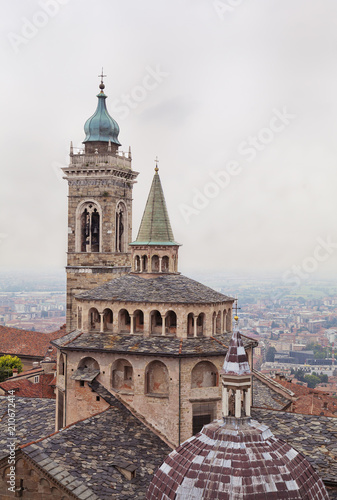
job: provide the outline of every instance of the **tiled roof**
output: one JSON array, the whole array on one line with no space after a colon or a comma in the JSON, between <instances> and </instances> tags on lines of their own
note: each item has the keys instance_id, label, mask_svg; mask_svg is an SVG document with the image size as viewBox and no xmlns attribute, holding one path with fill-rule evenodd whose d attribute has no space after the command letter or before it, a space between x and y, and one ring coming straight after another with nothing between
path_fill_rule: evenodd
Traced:
<instances>
[{"instance_id":1,"label":"tiled roof","mask_svg":"<svg viewBox=\"0 0 337 500\"><path fill-rule=\"evenodd\" d=\"M54 373L49 374L41 373L37 372L39 379L39 383L33 383L33 377L29 378L30 379L24 378L12 377L4 382L0 383L0 388L7 392L10 390L15 389L15 394L17 397L36 398L50 398L54 399L56 397L53 388L51 387L51 383L54 378Z\"/></svg>"},{"instance_id":2,"label":"tiled roof","mask_svg":"<svg viewBox=\"0 0 337 500\"><path fill-rule=\"evenodd\" d=\"M171 450L163 441L143 424L120 402L118 402L111 393L107 399L111 406L103 412L87 419L76 423L51 436L25 447L22 451L26 454L44 470L80 498L105 500L118 499L143 499L153 474ZM135 478L128 480L118 469L135 469L136 474Z\"/></svg>"},{"instance_id":3,"label":"tiled roof","mask_svg":"<svg viewBox=\"0 0 337 500\"><path fill-rule=\"evenodd\" d=\"M21 445L34 441L53 432L55 428L55 400L50 399L26 398L15 398L15 414L16 424L15 426L17 443ZM8 433L8 409L9 409L7 397L0 397L0 459L8 454L8 438L10 437Z\"/></svg>"},{"instance_id":4,"label":"tiled roof","mask_svg":"<svg viewBox=\"0 0 337 500\"><path fill-rule=\"evenodd\" d=\"M324 481L330 481L337 485L337 419L332 417L317 416L297 414L279 411L274 411L252 408L252 415L253 417L269 426L273 433L278 437L286 441L305 456L308 461L312 464Z\"/></svg>"},{"instance_id":5,"label":"tiled roof","mask_svg":"<svg viewBox=\"0 0 337 500\"><path fill-rule=\"evenodd\" d=\"M46 353L51 341L60 337L66 332L63 328L55 332L47 333L36 332L18 329L4 326L0 326L0 354L8 354L20 356L45 357Z\"/></svg>"},{"instance_id":6,"label":"tiled roof","mask_svg":"<svg viewBox=\"0 0 337 500\"><path fill-rule=\"evenodd\" d=\"M282 410L286 408L291 402L291 397L288 398L272 389L270 386L263 382L263 379L257 377L254 370L253 381L253 407L267 408L277 410Z\"/></svg>"},{"instance_id":7,"label":"tiled roof","mask_svg":"<svg viewBox=\"0 0 337 500\"><path fill-rule=\"evenodd\" d=\"M240 333L238 331L234 331L231 338L229 346L221 372L222 375L235 375L239 376L244 375L252 375L249 365L247 356Z\"/></svg>"},{"instance_id":8,"label":"tiled roof","mask_svg":"<svg viewBox=\"0 0 337 500\"><path fill-rule=\"evenodd\" d=\"M121 301L132 302L173 303L171 304L186 303L196 303L201 304L222 303L226 301L234 301L234 299L218 292L196 281L182 275L176 274L170 274L148 278L137 275L128 274L124 276L114 279L101 286L80 294L75 297L84 300L106 300L112 302L117 302Z\"/></svg>"},{"instance_id":9,"label":"tiled roof","mask_svg":"<svg viewBox=\"0 0 337 500\"><path fill-rule=\"evenodd\" d=\"M244 499L270 499L317 500L328 499L328 495L322 481L306 459L286 443L273 436L268 427L254 420L229 418L229 419L216 421L204 427L200 433L189 439L170 454L155 475L150 485L146 499L151 500L184 500L213 499L229 500Z\"/></svg>"},{"instance_id":10,"label":"tiled roof","mask_svg":"<svg viewBox=\"0 0 337 500\"><path fill-rule=\"evenodd\" d=\"M292 411L296 413L302 413L316 415L334 416L337 417L337 399L327 394L320 390L310 389L310 388L283 380L279 380L279 384L294 392L297 398L292 407Z\"/></svg>"},{"instance_id":11,"label":"tiled roof","mask_svg":"<svg viewBox=\"0 0 337 500\"><path fill-rule=\"evenodd\" d=\"M136 241L133 244L172 244L176 245L171 227L163 191L159 175L156 171L154 176L145 208Z\"/></svg>"},{"instance_id":12,"label":"tiled roof","mask_svg":"<svg viewBox=\"0 0 337 500\"><path fill-rule=\"evenodd\" d=\"M77 330L53 342L55 345L64 350L84 350L93 352L98 351L104 351L134 354L152 354L164 356L199 356L204 354L209 356L214 355L224 355L227 350L231 337L230 333L208 337L186 338L182 339L174 337L145 337L141 335L134 335L99 333L82 333ZM257 345L257 342L246 337L243 337L243 342L245 347Z\"/></svg>"}]
</instances>

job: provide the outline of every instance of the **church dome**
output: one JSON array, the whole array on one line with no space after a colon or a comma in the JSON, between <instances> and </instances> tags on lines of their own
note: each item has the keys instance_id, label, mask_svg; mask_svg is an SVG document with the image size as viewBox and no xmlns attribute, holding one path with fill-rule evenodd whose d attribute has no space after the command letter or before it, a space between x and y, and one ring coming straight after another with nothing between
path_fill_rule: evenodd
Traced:
<instances>
[{"instance_id":1,"label":"church dome","mask_svg":"<svg viewBox=\"0 0 337 500\"><path fill-rule=\"evenodd\" d=\"M154 476L147 493L147 500L188 500L207 499L211 500L270 499L280 500L285 499L311 500L328 499L329 497L322 481L307 460L293 448L273 435L269 428L248 417L239 419L228 417L205 426L200 433L189 439L170 454Z\"/></svg>"},{"instance_id":2,"label":"church dome","mask_svg":"<svg viewBox=\"0 0 337 500\"><path fill-rule=\"evenodd\" d=\"M86 136L83 143L92 142L110 142L119 146L121 145L118 139L120 129L117 123L109 114L106 105L106 100L107 96L104 92L105 85L101 82L100 87L100 93L97 95L98 101L96 112L85 122L84 129Z\"/></svg>"}]
</instances>

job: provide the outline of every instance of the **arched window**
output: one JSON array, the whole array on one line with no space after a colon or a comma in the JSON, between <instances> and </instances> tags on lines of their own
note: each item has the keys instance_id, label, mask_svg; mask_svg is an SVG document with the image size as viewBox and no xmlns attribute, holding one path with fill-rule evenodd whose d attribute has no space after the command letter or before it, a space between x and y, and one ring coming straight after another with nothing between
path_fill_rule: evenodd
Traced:
<instances>
[{"instance_id":1,"label":"arched window","mask_svg":"<svg viewBox=\"0 0 337 500\"><path fill-rule=\"evenodd\" d=\"M219 334L221 333L221 312L220 310L217 314L216 319L216 333Z\"/></svg>"},{"instance_id":2,"label":"arched window","mask_svg":"<svg viewBox=\"0 0 337 500\"><path fill-rule=\"evenodd\" d=\"M147 272L148 268L148 259L146 255L143 255L141 259L142 259L142 266L143 272Z\"/></svg>"},{"instance_id":3,"label":"arched window","mask_svg":"<svg viewBox=\"0 0 337 500\"><path fill-rule=\"evenodd\" d=\"M177 328L177 316L175 312L173 311L168 311L165 318L165 333L170 334L176 334Z\"/></svg>"},{"instance_id":4,"label":"arched window","mask_svg":"<svg viewBox=\"0 0 337 500\"><path fill-rule=\"evenodd\" d=\"M100 252L100 215L97 203L92 202L88 202L83 204L81 208L80 223L80 231L81 235L80 242L80 252Z\"/></svg>"},{"instance_id":5,"label":"arched window","mask_svg":"<svg viewBox=\"0 0 337 500\"><path fill-rule=\"evenodd\" d=\"M85 369L96 370L100 370L99 364L98 363L94 358L90 357L86 357L82 359L81 359L78 366L78 369Z\"/></svg>"},{"instance_id":6,"label":"arched window","mask_svg":"<svg viewBox=\"0 0 337 500\"><path fill-rule=\"evenodd\" d=\"M191 388L214 387L218 385L218 371L214 364L210 362L206 361L202 361L195 365L192 371L191 376Z\"/></svg>"},{"instance_id":7,"label":"arched window","mask_svg":"<svg viewBox=\"0 0 337 500\"><path fill-rule=\"evenodd\" d=\"M64 356L61 352L59 359L59 373L60 375L64 375L65 373L64 360Z\"/></svg>"},{"instance_id":8,"label":"arched window","mask_svg":"<svg viewBox=\"0 0 337 500\"><path fill-rule=\"evenodd\" d=\"M144 328L144 316L143 311L139 310L136 310L134 313L134 331L135 333L139 333L143 332Z\"/></svg>"},{"instance_id":9,"label":"arched window","mask_svg":"<svg viewBox=\"0 0 337 500\"><path fill-rule=\"evenodd\" d=\"M153 255L155 256L152 256L151 264L151 268L152 272L159 272L159 257L157 255Z\"/></svg>"},{"instance_id":10,"label":"arched window","mask_svg":"<svg viewBox=\"0 0 337 500\"><path fill-rule=\"evenodd\" d=\"M140 272L141 268L140 267L140 257L137 255L136 254L134 261L134 268L136 272Z\"/></svg>"},{"instance_id":11,"label":"arched window","mask_svg":"<svg viewBox=\"0 0 337 500\"><path fill-rule=\"evenodd\" d=\"M202 336L204 335L205 325L205 315L204 313L200 313L198 316L197 321L197 336Z\"/></svg>"},{"instance_id":12,"label":"arched window","mask_svg":"<svg viewBox=\"0 0 337 500\"><path fill-rule=\"evenodd\" d=\"M163 396L168 396L169 392L169 381L168 370L165 364L160 361L153 361L146 366L145 377L145 390L148 395L155 394L153 395L159 394Z\"/></svg>"},{"instance_id":13,"label":"arched window","mask_svg":"<svg viewBox=\"0 0 337 500\"><path fill-rule=\"evenodd\" d=\"M229 309L226 317L226 330L227 332L231 331L231 317L232 313L231 309Z\"/></svg>"},{"instance_id":14,"label":"arched window","mask_svg":"<svg viewBox=\"0 0 337 500\"><path fill-rule=\"evenodd\" d=\"M150 315L150 330L151 334L162 334L162 317L158 310L154 310L156 311L152 311Z\"/></svg>"},{"instance_id":15,"label":"arched window","mask_svg":"<svg viewBox=\"0 0 337 500\"><path fill-rule=\"evenodd\" d=\"M126 253L127 223L127 213L125 205L123 202L119 202L116 208L116 221L115 238L115 242L116 252Z\"/></svg>"},{"instance_id":16,"label":"arched window","mask_svg":"<svg viewBox=\"0 0 337 500\"><path fill-rule=\"evenodd\" d=\"M91 308L89 311L89 319L88 317L89 323L89 330L100 331L100 316L98 310L95 308Z\"/></svg>"},{"instance_id":17,"label":"arched window","mask_svg":"<svg viewBox=\"0 0 337 500\"><path fill-rule=\"evenodd\" d=\"M106 308L103 313L103 331L113 331L113 313L111 309L107 308Z\"/></svg>"},{"instance_id":18,"label":"arched window","mask_svg":"<svg viewBox=\"0 0 337 500\"><path fill-rule=\"evenodd\" d=\"M168 272L169 270L169 258L168 256L164 256L162 259L162 272Z\"/></svg>"},{"instance_id":19,"label":"arched window","mask_svg":"<svg viewBox=\"0 0 337 500\"><path fill-rule=\"evenodd\" d=\"M133 376L133 368L130 362L124 359L119 359L114 362L112 369L112 387L116 390L123 390L132 391L134 387Z\"/></svg>"},{"instance_id":20,"label":"arched window","mask_svg":"<svg viewBox=\"0 0 337 500\"><path fill-rule=\"evenodd\" d=\"M125 309L123 309L119 311L119 332L122 333L129 333L130 331L130 327L131 321L129 312Z\"/></svg>"},{"instance_id":21,"label":"arched window","mask_svg":"<svg viewBox=\"0 0 337 500\"><path fill-rule=\"evenodd\" d=\"M187 336L189 337L193 337L194 335L194 315L193 313L189 313L187 319Z\"/></svg>"}]
</instances>

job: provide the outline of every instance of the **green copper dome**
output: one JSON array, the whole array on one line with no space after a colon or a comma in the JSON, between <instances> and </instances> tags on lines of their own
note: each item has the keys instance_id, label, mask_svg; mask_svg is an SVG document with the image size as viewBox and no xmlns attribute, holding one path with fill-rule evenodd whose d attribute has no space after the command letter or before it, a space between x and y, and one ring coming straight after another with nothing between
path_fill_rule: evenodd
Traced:
<instances>
[{"instance_id":1,"label":"green copper dome","mask_svg":"<svg viewBox=\"0 0 337 500\"><path fill-rule=\"evenodd\" d=\"M110 142L120 146L121 144L118 140L118 135L120 130L116 121L109 115L105 101L107 97L104 92L104 85L102 82L100 86L101 92L97 95L98 101L96 112L85 122L84 129L86 136L83 143L96 141L103 142Z\"/></svg>"}]
</instances>

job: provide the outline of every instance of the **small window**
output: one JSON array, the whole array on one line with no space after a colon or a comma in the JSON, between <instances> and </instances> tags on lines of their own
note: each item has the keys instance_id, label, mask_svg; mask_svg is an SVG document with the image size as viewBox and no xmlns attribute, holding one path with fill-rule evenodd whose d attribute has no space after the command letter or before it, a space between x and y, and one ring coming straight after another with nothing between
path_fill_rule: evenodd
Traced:
<instances>
[{"instance_id":1,"label":"small window","mask_svg":"<svg viewBox=\"0 0 337 500\"><path fill-rule=\"evenodd\" d=\"M34 384L39 383L39 375L38 375L34 377Z\"/></svg>"},{"instance_id":2,"label":"small window","mask_svg":"<svg viewBox=\"0 0 337 500\"><path fill-rule=\"evenodd\" d=\"M100 401L100 397L98 396L96 396L96 401Z\"/></svg>"},{"instance_id":3,"label":"small window","mask_svg":"<svg viewBox=\"0 0 337 500\"><path fill-rule=\"evenodd\" d=\"M84 387L84 381L80 380L80 386L83 387Z\"/></svg>"}]
</instances>

